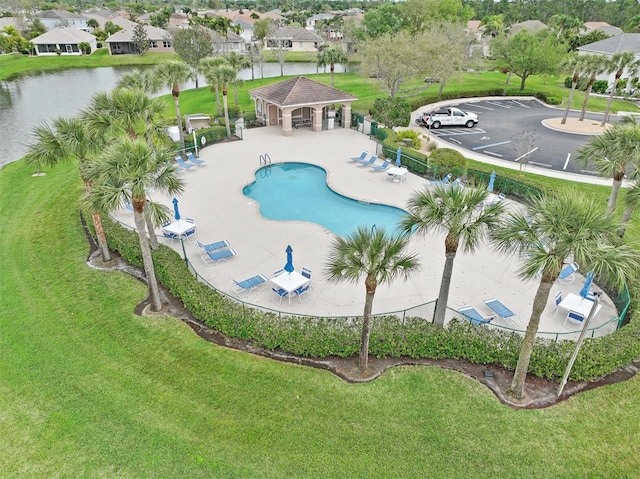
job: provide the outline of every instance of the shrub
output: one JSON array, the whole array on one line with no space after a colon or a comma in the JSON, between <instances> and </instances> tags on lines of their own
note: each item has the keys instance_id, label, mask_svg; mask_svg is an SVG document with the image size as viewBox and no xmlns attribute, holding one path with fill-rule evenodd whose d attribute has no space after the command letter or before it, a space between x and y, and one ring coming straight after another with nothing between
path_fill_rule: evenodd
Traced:
<instances>
[{"instance_id":1,"label":"shrub","mask_svg":"<svg viewBox=\"0 0 640 479\"><path fill-rule=\"evenodd\" d=\"M397 132L397 137L399 145L397 146L405 146L401 144L402 140L408 139L412 139L413 143L411 147L416 149L420 149L422 144L419 135L419 133L414 130L404 130Z\"/></svg>"},{"instance_id":2,"label":"shrub","mask_svg":"<svg viewBox=\"0 0 640 479\"><path fill-rule=\"evenodd\" d=\"M560 105L562 102L562 98L560 97L552 96L548 96L546 99L546 103L550 105Z\"/></svg>"},{"instance_id":3,"label":"shrub","mask_svg":"<svg viewBox=\"0 0 640 479\"><path fill-rule=\"evenodd\" d=\"M449 168L464 168L466 164L466 159L459 151L448 148L439 148L433 151L429 157L430 162L436 165Z\"/></svg>"},{"instance_id":4,"label":"shrub","mask_svg":"<svg viewBox=\"0 0 640 479\"><path fill-rule=\"evenodd\" d=\"M604 80L596 80L593 85L592 88L592 92L602 94L606 92L608 88L608 81Z\"/></svg>"}]
</instances>

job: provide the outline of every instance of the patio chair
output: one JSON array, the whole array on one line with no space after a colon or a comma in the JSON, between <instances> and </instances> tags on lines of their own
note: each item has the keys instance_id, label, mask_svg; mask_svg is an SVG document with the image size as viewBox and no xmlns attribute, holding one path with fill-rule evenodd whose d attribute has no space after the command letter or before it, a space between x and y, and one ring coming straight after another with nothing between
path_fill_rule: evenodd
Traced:
<instances>
[{"instance_id":1,"label":"patio chair","mask_svg":"<svg viewBox=\"0 0 640 479\"><path fill-rule=\"evenodd\" d=\"M200 241L196 240L196 245L206 251L214 251L226 248L230 246L230 244L228 241L224 240L212 243L206 244L201 243Z\"/></svg>"},{"instance_id":2,"label":"patio chair","mask_svg":"<svg viewBox=\"0 0 640 479\"><path fill-rule=\"evenodd\" d=\"M567 323L569 323L581 327L585 318L586 317L582 314L578 312L574 311L569 311L565 319L563 326L568 328Z\"/></svg>"},{"instance_id":3,"label":"patio chair","mask_svg":"<svg viewBox=\"0 0 640 479\"><path fill-rule=\"evenodd\" d=\"M370 159L368 160L364 160L359 163L359 166L365 168L373 165L377 159L377 155L372 155Z\"/></svg>"},{"instance_id":4,"label":"patio chair","mask_svg":"<svg viewBox=\"0 0 640 479\"><path fill-rule=\"evenodd\" d=\"M311 277L312 271L308 269L303 267L301 272L302 276L307 277L305 278L311 279Z\"/></svg>"},{"instance_id":5,"label":"patio chair","mask_svg":"<svg viewBox=\"0 0 640 479\"><path fill-rule=\"evenodd\" d=\"M576 262L572 262L564 268L561 271L558 277L560 283L565 284L571 284L575 279L575 272L579 270L579 266Z\"/></svg>"},{"instance_id":6,"label":"patio chair","mask_svg":"<svg viewBox=\"0 0 640 479\"><path fill-rule=\"evenodd\" d=\"M249 295L254 289L258 289L267 283L268 279L262 274L259 274L241 281L237 281L229 277L233 284L233 290L235 294L239 297L245 297Z\"/></svg>"},{"instance_id":7,"label":"patio chair","mask_svg":"<svg viewBox=\"0 0 640 479\"><path fill-rule=\"evenodd\" d=\"M557 316L557 313L559 309L559 305L562 301L563 300L562 296L562 292L557 292L554 300L555 302L555 307L553 311L551 312L555 311L555 316L553 317Z\"/></svg>"},{"instance_id":8,"label":"patio chair","mask_svg":"<svg viewBox=\"0 0 640 479\"><path fill-rule=\"evenodd\" d=\"M192 152L188 152L186 153L187 159L188 161L196 165L201 165L205 163L204 161L197 158L196 158Z\"/></svg>"},{"instance_id":9,"label":"patio chair","mask_svg":"<svg viewBox=\"0 0 640 479\"><path fill-rule=\"evenodd\" d=\"M309 284L306 285L301 287L295 290L294 291L294 292L297 296L300 302L301 303L302 303L308 299L309 297L308 293L310 288ZM304 300L303 298L304 295Z\"/></svg>"},{"instance_id":10,"label":"patio chair","mask_svg":"<svg viewBox=\"0 0 640 479\"><path fill-rule=\"evenodd\" d=\"M172 240L172 241L179 238L178 237L176 234L168 232L163 229L162 232L164 237L165 237ZM162 223L161 226L163 228L171 224L170 222L164 222L166 223Z\"/></svg>"},{"instance_id":11,"label":"patio chair","mask_svg":"<svg viewBox=\"0 0 640 479\"><path fill-rule=\"evenodd\" d=\"M230 248L214 251L209 251L203 250L202 258L206 265L212 265L220 261L224 261L237 255L234 249Z\"/></svg>"},{"instance_id":12,"label":"patio chair","mask_svg":"<svg viewBox=\"0 0 640 479\"><path fill-rule=\"evenodd\" d=\"M490 298L483 301L483 302L490 312L490 313L494 313L501 319L508 323L513 325L517 324L517 315L502 303L495 298Z\"/></svg>"},{"instance_id":13,"label":"patio chair","mask_svg":"<svg viewBox=\"0 0 640 479\"><path fill-rule=\"evenodd\" d=\"M356 157L349 158L349 161L355 163L364 161L368 154L369 154L367 150L363 150L363 151L360 156Z\"/></svg>"},{"instance_id":14,"label":"patio chair","mask_svg":"<svg viewBox=\"0 0 640 479\"><path fill-rule=\"evenodd\" d=\"M276 304L281 305L282 300L284 297L288 297L288 292L283 289L279 288L272 287L272 292L273 290L274 294L272 297L272 301Z\"/></svg>"},{"instance_id":15,"label":"patio chair","mask_svg":"<svg viewBox=\"0 0 640 479\"><path fill-rule=\"evenodd\" d=\"M280 270L276 270L273 274L274 277L276 277L286 272L285 271L284 269L278 269Z\"/></svg>"},{"instance_id":16,"label":"patio chair","mask_svg":"<svg viewBox=\"0 0 640 479\"><path fill-rule=\"evenodd\" d=\"M449 184L453 175L450 173L440 180L432 180L427 182L428 187L429 186L436 186L441 185L443 186Z\"/></svg>"},{"instance_id":17,"label":"patio chair","mask_svg":"<svg viewBox=\"0 0 640 479\"><path fill-rule=\"evenodd\" d=\"M471 306L467 306L462 308L457 311L460 313L474 325L488 324L497 317L494 315L487 318L483 317L476 309Z\"/></svg>"},{"instance_id":18,"label":"patio chair","mask_svg":"<svg viewBox=\"0 0 640 479\"><path fill-rule=\"evenodd\" d=\"M182 158L181 156L176 156L175 159L178 165L183 169L189 169L195 166L196 165L186 163Z\"/></svg>"},{"instance_id":19,"label":"patio chair","mask_svg":"<svg viewBox=\"0 0 640 479\"><path fill-rule=\"evenodd\" d=\"M380 172L385 171L390 168L390 162L389 160L385 160L381 165L375 166L371 166L371 170L374 172Z\"/></svg>"}]
</instances>

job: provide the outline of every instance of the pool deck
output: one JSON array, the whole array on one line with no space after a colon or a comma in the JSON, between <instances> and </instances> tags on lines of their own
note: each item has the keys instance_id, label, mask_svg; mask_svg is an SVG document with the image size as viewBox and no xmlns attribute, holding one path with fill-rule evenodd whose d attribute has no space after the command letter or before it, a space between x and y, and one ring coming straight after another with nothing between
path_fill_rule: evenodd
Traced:
<instances>
[{"instance_id":1,"label":"pool deck","mask_svg":"<svg viewBox=\"0 0 640 479\"><path fill-rule=\"evenodd\" d=\"M261 307L297 314L320 316L360 316L363 311L365 295L364 280L357 283L328 283L323 272L333 234L317 224L298 221L273 221L260 217L258 203L242 195L242 188L253 181L260 166L260 155L268 154L273 163L307 162L327 169L329 185L337 192L354 199L404 208L411 193L424 187L425 180L409 172L403 182L388 181L386 173L376 173L349 162L349 157L358 156L364 149L376 153L376 143L366 135L349 129L314 132L309 129L297 129L291 137L284 137L278 127L243 130L244 140L213 145L202 150L199 157L207 162L182 173L186 186L185 193L178 199L181 216L196 219L198 239L205 244L226 239L237 253L236 257L212 266L205 265L195 244L185 241L187 256L199 274L219 290L233 295L231 278L239 281L260 273L272 279L274 271L282 269L286 261L285 248L291 244L296 271L304 267L313 271L309 298L302 304L294 295L290 305L286 297L279 306L272 301L273 294L270 284L242 299ZM494 296L519 315L520 326L515 329L525 329L530 314L537 282L523 282L515 273L519 263L516 257L502 256L483 245L474 255L461 253L456 256L448 306L454 310L469 304L484 314L483 300ZM374 314L406 310L437 299L444 262L444 234L413 236L410 248L418 253L421 269L406 282L400 281L378 287L373 304ZM542 316L539 332L568 333L575 330L563 327L565 315L561 312L555 317L553 299L557 291L578 293L584 281L582 274L570 285L555 285L551 292L549 304ZM617 315L609 297L602 296L602 308L590 326L595 327ZM127 225L134 226L131 213L120 211L113 216ZM615 327L610 323L597 331L596 336L610 333ZM152 195L153 199L172 207L171 198ZM180 241L162 240L182 254ZM520 208L519 204L506 199L507 208ZM562 337L575 340L577 332ZM496 319L497 324L510 326Z\"/></svg>"}]
</instances>

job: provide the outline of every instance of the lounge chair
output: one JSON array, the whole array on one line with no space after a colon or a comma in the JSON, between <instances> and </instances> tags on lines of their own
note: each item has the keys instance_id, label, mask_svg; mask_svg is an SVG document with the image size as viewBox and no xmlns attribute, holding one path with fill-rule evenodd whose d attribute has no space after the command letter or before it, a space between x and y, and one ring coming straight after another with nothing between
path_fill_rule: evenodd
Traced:
<instances>
[{"instance_id":1,"label":"lounge chair","mask_svg":"<svg viewBox=\"0 0 640 479\"><path fill-rule=\"evenodd\" d=\"M462 183L462 179L458 177L453 182L444 184L443 186L444 186L447 188L452 188L460 186L464 186Z\"/></svg>"},{"instance_id":2,"label":"lounge chair","mask_svg":"<svg viewBox=\"0 0 640 479\"><path fill-rule=\"evenodd\" d=\"M360 156L356 157L349 158L349 161L355 163L364 161L368 154L369 154L367 150L363 150L363 151Z\"/></svg>"},{"instance_id":3,"label":"lounge chair","mask_svg":"<svg viewBox=\"0 0 640 479\"><path fill-rule=\"evenodd\" d=\"M197 158L196 158L192 152L188 152L186 153L187 159L188 161L194 164L199 165L206 163L204 161Z\"/></svg>"},{"instance_id":4,"label":"lounge chair","mask_svg":"<svg viewBox=\"0 0 640 479\"><path fill-rule=\"evenodd\" d=\"M385 160L381 165L376 166L372 166L371 169L374 172L380 172L385 171L390 168L390 162L389 160Z\"/></svg>"},{"instance_id":5,"label":"lounge chair","mask_svg":"<svg viewBox=\"0 0 640 479\"><path fill-rule=\"evenodd\" d=\"M575 272L579 270L579 265L573 261L572 263L563 268L560 273L558 278L561 282L559 283L568 284L572 283L575 279Z\"/></svg>"},{"instance_id":6,"label":"lounge chair","mask_svg":"<svg viewBox=\"0 0 640 479\"><path fill-rule=\"evenodd\" d=\"M489 309L490 313L494 313L501 319L510 324L518 324L517 315L498 300L495 298L491 298L483 301L484 305Z\"/></svg>"},{"instance_id":7,"label":"lounge chair","mask_svg":"<svg viewBox=\"0 0 640 479\"><path fill-rule=\"evenodd\" d=\"M427 185L431 186L435 186L442 185L440 186L447 185L451 181L452 175L453 174L449 173L443 179L439 180L432 180L427 182Z\"/></svg>"},{"instance_id":8,"label":"lounge chair","mask_svg":"<svg viewBox=\"0 0 640 479\"><path fill-rule=\"evenodd\" d=\"M462 308L457 311L460 313L474 325L488 324L497 317L494 315L487 318L483 317L476 309L471 306L467 306Z\"/></svg>"},{"instance_id":9,"label":"lounge chair","mask_svg":"<svg viewBox=\"0 0 640 479\"><path fill-rule=\"evenodd\" d=\"M225 249L213 251L209 251L203 250L202 258L206 265L212 265L220 261L225 261L230 258L236 256L237 254L234 249L230 248L229 249Z\"/></svg>"},{"instance_id":10,"label":"lounge chair","mask_svg":"<svg viewBox=\"0 0 640 479\"><path fill-rule=\"evenodd\" d=\"M226 248L230 246L229 242L225 240L221 240L223 241L213 242L215 243L204 244L198 241L196 241L196 245L206 251L214 251Z\"/></svg>"},{"instance_id":11,"label":"lounge chair","mask_svg":"<svg viewBox=\"0 0 640 479\"><path fill-rule=\"evenodd\" d=\"M238 297L242 297L247 296L255 289L259 288L266 284L268 280L264 275L259 274L241 281L237 281L231 278L230 277L231 282L232 280L234 293L236 293Z\"/></svg>"},{"instance_id":12,"label":"lounge chair","mask_svg":"<svg viewBox=\"0 0 640 479\"><path fill-rule=\"evenodd\" d=\"M370 159L365 161L360 162L358 166L365 167L365 168L373 165L377 159L377 157L376 155L372 155Z\"/></svg>"},{"instance_id":13,"label":"lounge chair","mask_svg":"<svg viewBox=\"0 0 640 479\"><path fill-rule=\"evenodd\" d=\"M196 165L186 163L182 158L181 156L176 156L175 159L179 166L184 169L189 169L195 166Z\"/></svg>"}]
</instances>

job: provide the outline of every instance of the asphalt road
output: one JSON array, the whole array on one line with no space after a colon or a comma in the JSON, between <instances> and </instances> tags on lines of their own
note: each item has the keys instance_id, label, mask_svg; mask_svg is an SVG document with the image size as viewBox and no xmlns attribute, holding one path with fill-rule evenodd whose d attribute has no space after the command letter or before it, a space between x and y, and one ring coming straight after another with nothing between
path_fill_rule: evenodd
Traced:
<instances>
[{"instance_id":1,"label":"asphalt road","mask_svg":"<svg viewBox=\"0 0 640 479\"><path fill-rule=\"evenodd\" d=\"M472 100L462 103L455 102L456 107L466 111L476 113L480 119L475 128L456 127L442 128L430 132L441 140L446 141L465 149L511 163L530 150L537 149L525 157L530 165L562 171L591 175L597 175L575 161L578 149L589 141L593 136L562 132L545 127L541 122L546 119L561 118L564 113L563 109L551 108L533 100L524 100L512 97L498 100ZM602 120L602 114L586 113L585 120ZM569 117L579 117L579 112L569 111ZM610 121L616 122L618 118L612 115ZM428 111L432 109L427 106L420 111Z\"/></svg>"}]
</instances>

